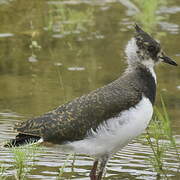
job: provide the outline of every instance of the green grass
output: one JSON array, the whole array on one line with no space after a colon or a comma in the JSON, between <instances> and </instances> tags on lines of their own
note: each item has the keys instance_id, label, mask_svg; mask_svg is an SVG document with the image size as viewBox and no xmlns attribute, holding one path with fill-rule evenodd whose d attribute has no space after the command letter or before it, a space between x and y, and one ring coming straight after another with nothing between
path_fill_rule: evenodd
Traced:
<instances>
[{"instance_id":1,"label":"green grass","mask_svg":"<svg viewBox=\"0 0 180 180\"><path fill-rule=\"evenodd\" d=\"M35 154L37 151L39 146L35 145L28 146L24 146L20 147L12 148L12 152L14 156L14 169L16 170L15 177L16 180L22 180L26 179L26 175L28 174L33 167L34 163ZM31 163L31 164L29 163L30 161Z\"/></svg>"},{"instance_id":2,"label":"green grass","mask_svg":"<svg viewBox=\"0 0 180 180\"><path fill-rule=\"evenodd\" d=\"M157 172L157 179L161 178L166 179L168 179L167 173L168 169L167 165L165 165L165 159L169 150L172 149L176 152L176 155L179 162L180 162L180 160L179 153L177 148L175 139L173 136L170 120L167 111L165 104L162 98L161 99L161 105L162 105L161 109L156 107L154 109L155 111L154 116L147 131L146 139L152 150L153 154L149 159L155 172ZM142 26L145 31L152 33L156 26L159 21L163 19L167 18L167 16L162 17L162 16L157 14L157 10L159 9L161 5L164 5L168 2L165 0L134 0L134 1L139 8L141 12L137 14L136 19ZM165 34L161 32L159 32L155 34L156 37L161 36ZM178 172L179 170L180 166L179 168L178 166Z\"/></svg>"},{"instance_id":3,"label":"green grass","mask_svg":"<svg viewBox=\"0 0 180 180\"><path fill-rule=\"evenodd\" d=\"M6 170L6 168L5 167L1 165L0 168L0 180L6 180L7 178L5 174Z\"/></svg>"},{"instance_id":4,"label":"green grass","mask_svg":"<svg viewBox=\"0 0 180 180\"><path fill-rule=\"evenodd\" d=\"M15 171L14 179L19 180L23 180L27 179L27 176L33 168L34 165L35 155L40 149L41 148L37 145L26 145L28 146L16 147L11 149L11 153L12 152L14 157L12 158L14 159L13 168ZM72 163L71 171L74 167L75 159L75 155L73 154L69 154L66 159L64 163L58 171L58 175L56 179L62 179L66 166L67 168L67 164L72 158ZM5 174L7 169L3 166L1 166L0 169L0 180L6 180L7 178Z\"/></svg>"},{"instance_id":5,"label":"green grass","mask_svg":"<svg viewBox=\"0 0 180 180\"><path fill-rule=\"evenodd\" d=\"M165 159L169 150L172 150L177 153L176 154L178 161L180 162L179 152L178 151L175 138L173 136L170 119L164 102L162 98L161 97L161 101L162 107L160 111L159 108L155 107L154 110L155 110L155 114L153 119L150 124L149 129L148 127L146 139L152 150L153 154L149 159L154 169L157 173L157 177L161 178L168 179L167 172L168 168L166 164L165 166ZM178 169L179 172L179 167L177 167Z\"/></svg>"},{"instance_id":6,"label":"green grass","mask_svg":"<svg viewBox=\"0 0 180 180\"><path fill-rule=\"evenodd\" d=\"M19 147L15 147L11 149L10 149L13 155L13 161L14 159L13 166L14 171L15 169L15 174L13 179L20 180L25 180L27 175L33 167L34 165L35 154L39 149L40 148L36 145L28 145L26 146ZM3 166L1 166L0 169L0 180L5 180L7 179L6 172L8 169Z\"/></svg>"},{"instance_id":7,"label":"green grass","mask_svg":"<svg viewBox=\"0 0 180 180\"><path fill-rule=\"evenodd\" d=\"M69 154L66 159L66 160L61 168L59 168L57 179L58 180L62 179L63 174L65 171L65 167L66 169L67 164L72 157L73 159L72 168L74 165L75 159L75 155L73 154Z\"/></svg>"}]
</instances>

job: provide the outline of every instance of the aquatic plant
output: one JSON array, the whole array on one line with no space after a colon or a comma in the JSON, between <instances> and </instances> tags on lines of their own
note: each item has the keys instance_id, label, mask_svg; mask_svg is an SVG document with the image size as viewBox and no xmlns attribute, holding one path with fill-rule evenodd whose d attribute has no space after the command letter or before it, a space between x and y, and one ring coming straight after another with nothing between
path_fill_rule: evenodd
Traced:
<instances>
[{"instance_id":1,"label":"aquatic plant","mask_svg":"<svg viewBox=\"0 0 180 180\"><path fill-rule=\"evenodd\" d=\"M60 169L59 167L58 175L57 178L58 180L62 178L64 171L65 173L65 169L67 165L67 164L72 157L73 157L73 164L71 165L74 165L75 158L74 160L75 157L74 154L69 154L66 159L63 165L63 167L62 165Z\"/></svg>"},{"instance_id":2,"label":"aquatic plant","mask_svg":"<svg viewBox=\"0 0 180 180\"><path fill-rule=\"evenodd\" d=\"M28 146L25 146L12 148L12 152L14 155L14 167L16 170L15 178L18 180L23 180L33 167L34 163L35 154L37 151L39 146L35 145ZM31 164L28 163L31 162Z\"/></svg>"},{"instance_id":3,"label":"aquatic plant","mask_svg":"<svg viewBox=\"0 0 180 180\"><path fill-rule=\"evenodd\" d=\"M57 65L56 70L57 76L60 87L62 90L63 96L64 98L63 99L64 103L68 100L66 92L63 81L63 76L62 75L61 70Z\"/></svg>"},{"instance_id":4,"label":"aquatic plant","mask_svg":"<svg viewBox=\"0 0 180 180\"><path fill-rule=\"evenodd\" d=\"M7 178L7 176L5 176L6 169L2 164L0 167L0 180L6 180Z\"/></svg>"},{"instance_id":5,"label":"aquatic plant","mask_svg":"<svg viewBox=\"0 0 180 180\"><path fill-rule=\"evenodd\" d=\"M173 136L170 120L167 111L165 104L162 98L161 97L162 111L160 111L156 106L155 109L155 114L153 119L147 131L146 139L152 150L153 154L149 159L154 169L157 173L157 177L159 177L163 176L163 178L168 179L167 174L167 165L165 165L165 158L167 155L168 152L172 147L176 153L177 158L180 163L179 151L178 153L178 151L175 138Z\"/></svg>"},{"instance_id":6,"label":"aquatic plant","mask_svg":"<svg viewBox=\"0 0 180 180\"><path fill-rule=\"evenodd\" d=\"M158 9L161 5L165 5L166 4L166 0L138 0L134 0L138 7L139 7L140 11L137 15L136 18L143 26L143 29L148 32L150 32L154 27L157 23L159 21L165 18L164 16L159 15L156 13Z\"/></svg>"},{"instance_id":7,"label":"aquatic plant","mask_svg":"<svg viewBox=\"0 0 180 180\"><path fill-rule=\"evenodd\" d=\"M94 24L93 8L87 8L84 12L84 10L82 11L78 9L77 10L62 4L54 4L50 6L49 16L47 30L50 31L58 32L61 34L65 34L75 32L82 32L87 30L87 26L88 27Z\"/></svg>"},{"instance_id":8,"label":"aquatic plant","mask_svg":"<svg viewBox=\"0 0 180 180\"><path fill-rule=\"evenodd\" d=\"M39 34L37 30L34 30L34 27L32 21L31 24L31 30L32 32L28 34L31 36L29 48L31 49L31 55L28 59L29 62L36 62L37 60L36 51L40 51L42 47L41 47L40 43L39 45L37 39L36 41L36 36Z\"/></svg>"},{"instance_id":9,"label":"aquatic plant","mask_svg":"<svg viewBox=\"0 0 180 180\"><path fill-rule=\"evenodd\" d=\"M154 169L157 173L157 178L161 178L162 175L164 179L168 179L167 174L167 167L165 164L165 157L167 156L167 152L172 148L176 151L177 158L180 160L179 154L176 146L176 142L174 137L173 136L172 130L169 117L163 100L161 97L162 111L158 110L160 109L156 107L154 109L155 111L154 116L147 131L146 139L152 150L153 154L149 159ZM158 9L161 5L165 5L167 1L165 0L134 0L140 10L136 17L136 20L140 22L145 30L148 32L152 32L152 31L155 27L158 21L159 21L166 17L161 16L156 13ZM155 37L160 36L164 34L162 32L158 32Z\"/></svg>"}]
</instances>

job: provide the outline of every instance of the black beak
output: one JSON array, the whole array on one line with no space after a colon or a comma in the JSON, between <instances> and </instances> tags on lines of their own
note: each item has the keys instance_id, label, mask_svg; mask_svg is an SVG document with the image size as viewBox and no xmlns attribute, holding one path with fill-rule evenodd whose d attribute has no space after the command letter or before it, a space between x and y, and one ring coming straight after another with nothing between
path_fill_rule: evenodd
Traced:
<instances>
[{"instance_id":1,"label":"black beak","mask_svg":"<svg viewBox=\"0 0 180 180\"><path fill-rule=\"evenodd\" d=\"M167 56L159 57L164 60L162 61L165 63L167 63L175 66L179 65L177 63Z\"/></svg>"}]
</instances>

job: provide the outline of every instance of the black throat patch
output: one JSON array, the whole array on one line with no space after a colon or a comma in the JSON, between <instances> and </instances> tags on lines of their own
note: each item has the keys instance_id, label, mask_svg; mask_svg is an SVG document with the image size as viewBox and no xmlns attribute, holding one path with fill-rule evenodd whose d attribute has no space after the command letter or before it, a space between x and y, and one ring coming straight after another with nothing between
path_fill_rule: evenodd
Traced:
<instances>
[{"instance_id":1,"label":"black throat patch","mask_svg":"<svg viewBox=\"0 0 180 180\"><path fill-rule=\"evenodd\" d=\"M141 84L142 92L144 93L145 97L146 97L150 100L153 105L154 105L155 101L156 93L156 85L155 80L150 71L144 66L140 66L137 71L138 75L139 81Z\"/></svg>"}]
</instances>

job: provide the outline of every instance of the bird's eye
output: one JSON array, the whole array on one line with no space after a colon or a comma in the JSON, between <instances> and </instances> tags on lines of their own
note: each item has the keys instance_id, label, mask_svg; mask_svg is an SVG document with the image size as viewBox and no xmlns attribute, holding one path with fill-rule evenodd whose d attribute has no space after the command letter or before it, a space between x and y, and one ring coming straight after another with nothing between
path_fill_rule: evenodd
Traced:
<instances>
[{"instance_id":1,"label":"bird's eye","mask_svg":"<svg viewBox=\"0 0 180 180\"><path fill-rule=\"evenodd\" d=\"M149 53L150 52L156 51L156 48L153 46L149 46L148 49Z\"/></svg>"}]
</instances>

